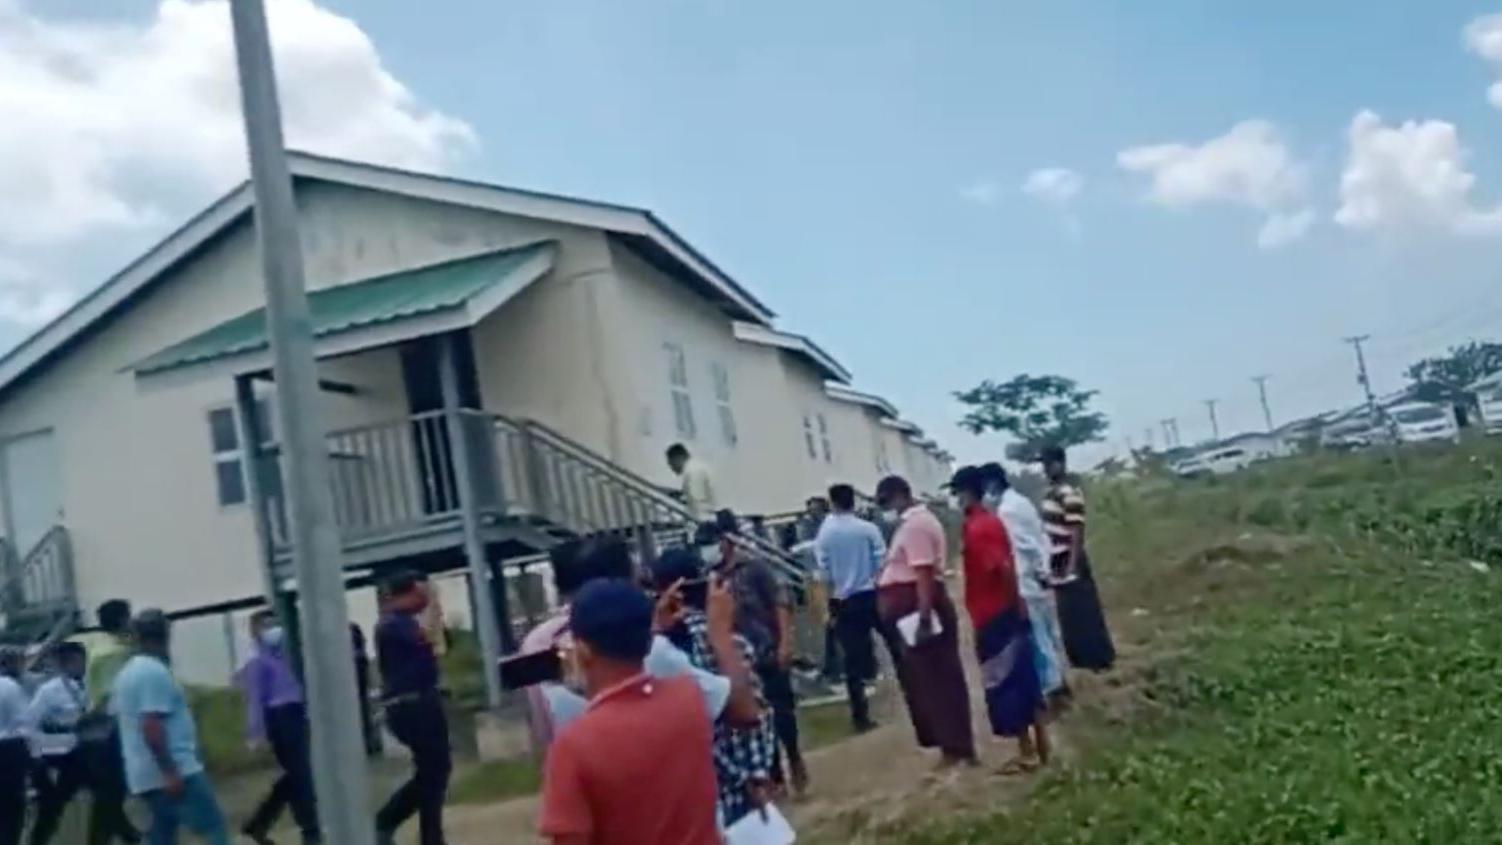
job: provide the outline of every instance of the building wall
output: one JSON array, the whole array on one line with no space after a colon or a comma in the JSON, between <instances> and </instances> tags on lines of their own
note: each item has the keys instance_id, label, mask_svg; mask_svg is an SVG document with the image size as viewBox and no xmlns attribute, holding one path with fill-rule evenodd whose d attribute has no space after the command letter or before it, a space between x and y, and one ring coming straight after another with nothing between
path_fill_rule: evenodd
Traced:
<instances>
[{"instance_id":1,"label":"building wall","mask_svg":"<svg viewBox=\"0 0 1502 845\"><path fill-rule=\"evenodd\" d=\"M218 505L206 414L233 401L229 379L168 378L140 386L125 368L170 344L259 306L263 301L252 229L244 220L173 270L127 309L81 341L56 363L0 400L0 439L51 427L56 432L65 522L72 535L81 601L90 608L107 597L124 596L139 605L182 610L258 595L262 581L249 508ZM554 237L564 244L558 270L571 272L580 237L567 227L324 183L299 183L298 194L309 287L316 288L493 249ZM359 396L326 395L328 422L333 429L393 418L407 412L396 350L383 350L323 363L322 374L360 387ZM492 381L486 390L505 393Z\"/></svg>"}]
</instances>

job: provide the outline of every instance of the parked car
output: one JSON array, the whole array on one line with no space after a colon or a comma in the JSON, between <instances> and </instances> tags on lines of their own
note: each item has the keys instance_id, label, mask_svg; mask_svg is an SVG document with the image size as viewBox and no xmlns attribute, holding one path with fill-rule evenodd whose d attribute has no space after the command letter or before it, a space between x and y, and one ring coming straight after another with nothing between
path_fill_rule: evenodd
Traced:
<instances>
[{"instance_id":1,"label":"parked car","mask_svg":"<svg viewBox=\"0 0 1502 845\"><path fill-rule=\"evenodd\" d=\"M1460 430L1453 408L1447 405L1424 402L1412 402L1392 407L1388 411L1399 442L1407 444L1443 441L1459 442Z\"/></svg>"},{"instance_id":2,"label":"parked car","mask_svg":"<svg viewBox=\"0 0 1502 845\"><path fill-rule=\"evenodd\" d=\"M1200 458L1208 472L1213 475L1227 475L1242 470L1259 458L1240 445L1211 451Z\"/></svg>"},{"instance_id":3,"label":"parked car","mask_svg":"<svg viewBox=\"0 0 1502 845\"><path fill-rule=\"evenodd\" d=\"M1493 383L1481 386L1476 389L1476 393L1482 422L1483 430L1488 434L1502 434L1502 378Z\"/></svg>"},{"instance_id":4,"label":"parked car","mask_svg":"<svg viewBox=\"0 0 1502 845\"><path fill-rule=\"evenodd\" d=\"M1200 456L1191 456L1175 463L1172 468L1177 475L1183 478L1195 478L1209 475L1210 471Z\"/></svg>"},{"instance_id":5,"label":"parked car","mask_svg":"<svg viewBox=\"0 0 1502 845\"><path fill-rule=\"evenodd\" d=\"M1320 444L1323 448L1341 450L1352 450L1366 448L1382 440L1380 429L1372 425L1368 417L1361 415L1325 428L1320 437Z\"/></svg>"}]
</instances>

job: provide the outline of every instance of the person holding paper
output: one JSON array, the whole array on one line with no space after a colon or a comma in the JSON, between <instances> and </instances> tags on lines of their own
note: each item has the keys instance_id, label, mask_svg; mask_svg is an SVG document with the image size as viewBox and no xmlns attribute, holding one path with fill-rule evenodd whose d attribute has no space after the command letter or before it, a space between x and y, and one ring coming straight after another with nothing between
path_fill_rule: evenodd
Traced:
<instances>
[{"instance_id":1,"label":"person holding paper","mask_svg":"<svg viewBox=\"0 0 1502 845\"><path fill-rule=\"evenodd\" d=\"M977 763L969 706L969 694L959 654L956 611L942 580L942 570L947 560L947 546L943 526L930 510L915 500L908 482L896 475L884 478L877 487L877 501L884 511L897 514L898 524L890 542L884 568L878 582L878 609L884 625L896 636L903 637L897 673L919 746L941 750L940 767Z\"/></svg>"},{"instance_id":2,"label":"person holding paper","mask_svg":"<svg viewBox=\"0 0 1502 845\"><path fill-rule=\"evenodd\" d=\"M974 640L984 686L987 715L994 735L1019 740L1019 756L1002 767L1002 774L1020 774L1048 761L1049 740L1042 721L1043 695L1035 661L1027 608L1021 597L1010 539L1003 523L985 502L986 474L974 467L963 467L955 473L949 485L964 513L963 554L965 581L965 604L974 628Z\"/></svg>"}]
</instances>

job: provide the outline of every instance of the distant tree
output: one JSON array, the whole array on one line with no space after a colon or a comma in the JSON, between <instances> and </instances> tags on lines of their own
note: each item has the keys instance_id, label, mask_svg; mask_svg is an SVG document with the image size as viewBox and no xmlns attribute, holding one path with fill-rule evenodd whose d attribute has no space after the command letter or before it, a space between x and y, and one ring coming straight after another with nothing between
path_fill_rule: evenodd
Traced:
<instances>
[{"instance_id":1,"label":"distant tree","mask_svg":"<svg viewBox=\"0 0 1502 845\"><path fill-rule=\"evenodd\" d=\"M1017 441L1007 446L1007 456L1015 461L1028 462L1036 461L1044 445L1056 444L1067 448L1102 439L1108 427L1106 415L1089 407L1097 392L1080 389L1073 379L1052 375L1034 376L1023 374L1001 383L988 380L969 390L956 392L954 397L971 409L958 424L975 435L993 431L1009 434Z\"/></svg>"},{"instance_id":2,"label":"distant tree","mask_svg":"<svg viewBox=\"0 0 1502 845\"><path fill-rule=\"evenodd\" d=\"M1463 345L1452 347L1447 354L1422 360L1410 366L1406 373L1415 388L1415 398L1427 402L1468 403L1473 399L1468 389L1470 385L1485 376L1502 369L1502 343L1472 341Z\"/></svg>"}]
</instances>

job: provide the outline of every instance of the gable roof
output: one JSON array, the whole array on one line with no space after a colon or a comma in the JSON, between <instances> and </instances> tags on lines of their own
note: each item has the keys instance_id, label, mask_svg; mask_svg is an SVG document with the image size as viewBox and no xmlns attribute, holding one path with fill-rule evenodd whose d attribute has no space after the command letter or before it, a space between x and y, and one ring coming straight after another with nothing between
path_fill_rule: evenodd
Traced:
<instances>
[{"instance_id":1,"label":"gable roof","mask_svg":"<svg viewBox=\"0 0 1502 845\"><path fill-rule=\"evenodd\" d=\"M899 417L899 411L888 401L878 396L853 389L847 385L834 381L826 381L825 386L826 393L831 399L862 405L874 409L888 417Z\"/></svg>"},{"instance_id":2,"label":"gable roof","mask_svg":"<svg viewBox=\"0 0 1502 845\"><path fill-rule=\"evenodd\" d=\"M390 343L395 332L405 339L474 325L551 269L555 248L551 241L488 252L311 291L308 300L316 353L322 357ZM264 368L269 349L264 306L223 322L152 355L132 367L139 378L235 358L247 369Z\"/></svg>"},{"instance_id":3,"label":"gable roof","mask_svg":"<svg viewBox=\"0 0 1502 845\"><path fill-rule=\"evenodd\" d=\"M853 377L843 366L808 337L777 330L765 325L742 322L735 322L732 328L736 339L746 342L788 350L801 357L818 369L824 378L840 382L849 382Z\"/></svg>"},{"instance_id":4,"label":"gable roof","mask_svg":"<svg viewBox=\"0 0 1502 845\"><path fill-rule=\"evenodd\" d=\"M502 186L298 152L288 152L288 165L295 180L316 180L416 198L599 229L621 235L703 281L735 318L767 324L776 314L648 210ZM247 216L254 202L248 181L231 190L47 324L0 357L0 395L58 355L74 341L197 250Z\"/></svg>"}]
</instances>

